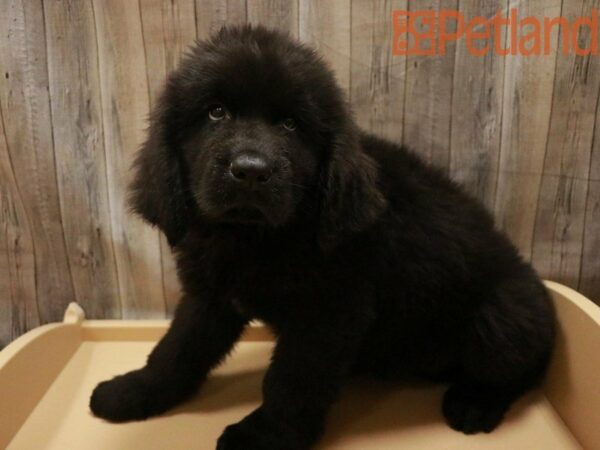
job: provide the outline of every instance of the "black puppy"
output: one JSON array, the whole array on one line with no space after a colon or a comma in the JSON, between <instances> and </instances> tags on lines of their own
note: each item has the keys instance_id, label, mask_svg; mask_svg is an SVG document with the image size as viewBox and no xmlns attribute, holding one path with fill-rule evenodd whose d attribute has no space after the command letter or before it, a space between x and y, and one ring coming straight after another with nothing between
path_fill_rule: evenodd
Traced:
<instances>
[{"instance_id":1,"label":"black puppy","mask_svg":"<svg viewBox=\"0 0 600 450\"><path fill-rule=\"evenodd\" d=\"M451 382L441 407L450 426L468 434L495 429L512 402L542 379L553 345L555 318L547 292L531 267L523 261L510 241L495 229L491 216L448 178L402 147L359 131L332 73L312 50L279 33L261 27L226 28L195 47L169 79L161 99L152 116L149 136L136 162L137 174L132 186L133 209L164 232L174 249L184 294L168 332L149 356L146 366L98 385L91 398L92 412L113 422L141 419L161 413L190 397L232 348L248 321L256 317L271 326L278 337L271 364L264 379L262 405L239 423L227 427L218 442L218 449L301 449L311 447L323 430L326 414L346 377L357 374L384 377L421 377Z\"/></svg>"}]
</instances>

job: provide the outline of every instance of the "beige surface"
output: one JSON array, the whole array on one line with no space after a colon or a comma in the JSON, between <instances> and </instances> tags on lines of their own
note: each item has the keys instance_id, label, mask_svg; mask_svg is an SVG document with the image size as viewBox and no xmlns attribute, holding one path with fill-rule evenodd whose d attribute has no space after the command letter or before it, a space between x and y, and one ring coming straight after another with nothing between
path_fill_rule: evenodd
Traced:
<instances>
[{"instance_id":1,"label":"beige surface","mask_svg":"<svg viewBox=\"0 0 600 450\"><path fill-rule=\"evenodd\" d=\"M548 282L548 286L553 292L558 315L560 319L559 334L556 350L545 388L547 397L585 449L600 449L600 308L575 291L559 284Z\"/></svg>"},{"instance_id":2,"label":"beige surface","mask_svg":"<svg viewBox=\"0 0 600 450\"><path fill-rule=\"evenodd\" d=\"M138 322L86 321L40 328L23 336L0 353L0 449L10 441L9 449L211 449L225 426L240 419L259 404L261 379L273 346L264 331L252 329L223 366L213 374L205 386L195 398L161 417L129 424L110 424L92 416L88 408L88 397L97 382L142 365L146 356L167 326L167 321ZM439 412L443 386L405 386L374 383L355 383L347 387L331 415L326 436L319 448L359 450L378 449L553 449L600 448L600 436L597 429L600 406L597 381L600 364L597 350L600 337L600 312L589 300L562 286L550 283L556 302L561 324L560 343L545 390L532 393L518 402L498 429L489 435L466 436L447 428Z\"/></svg>"},{"instance_id":3,"label":"beige surface","mask_svg":"<svg viewBox=\"0 0 600 450\"><path fill-rule=\"evenodd\" d=\"M260 401L260 386L263 370L268 360L272 344L267 342L242 343L227 364L215 374L202 392L193 400L162 417L142 422L114 425L93 417L88 410L88 397L97 382L143 364L146 355L154 345L150 342L117 342L83 342L80 347L10 445L10 449L159 449L191 448L214 449L216 439L227 424L237 421L252 410ZM335 410L325 448L356 449L388 449L401 442L403 449L443 448L449 449L484 448L497 449L524 448L532 442L544 449L564 450L579 447L543 397L535 394L522 403L496 433L472 437L454 432L445 425L439 413L441 388L404 389L385 386L350 389Z\"/></svg>"}]
</instances>

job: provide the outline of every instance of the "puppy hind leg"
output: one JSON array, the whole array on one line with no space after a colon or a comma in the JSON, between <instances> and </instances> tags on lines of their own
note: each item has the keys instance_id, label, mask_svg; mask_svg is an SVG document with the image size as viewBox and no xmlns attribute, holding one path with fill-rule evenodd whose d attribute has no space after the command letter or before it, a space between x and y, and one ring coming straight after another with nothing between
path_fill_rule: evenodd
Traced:
<instances>
[{"instance_id":1,"label":"puppy hind leg","mask_svg":"<svg viewBox=\"0 0 600 450\"><path fill-rule=\"evenodd\" d=\"M456 430L469 434L480 432L490 432L498 426L511 405L517 398L540 382L547 366L552 345L553 333L552 312L546 304L545 292L538 298L509 298L505 295L485 304L475 316L471 326L467 331L464 344L459 380L448 389L444 396L442 410L449 425Z\"/></svg>"},{"instance_id":2,"label":"puppy hind leg","mask_svg":"<svg viewBox=\"0 0 600 450\"><path fill-rule=\"evenodd\" d=\"M511 404L517 396L514 392L505 391L497 387L471 382L453 384L445 393L443 401L442 410L447 422L451 428L466 434L474 434L480 432L489 433L499 425Z\"/></svg>"}]
</instances>

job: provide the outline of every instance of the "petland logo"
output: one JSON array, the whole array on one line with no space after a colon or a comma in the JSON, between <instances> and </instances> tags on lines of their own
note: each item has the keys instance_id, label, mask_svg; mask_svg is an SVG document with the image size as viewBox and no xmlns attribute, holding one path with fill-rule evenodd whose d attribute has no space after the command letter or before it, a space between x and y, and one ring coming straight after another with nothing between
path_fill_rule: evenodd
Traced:
<instances>
[{"instance_id":1,"label":"petland logo","mask_svg":"<svg viewBox=\"0 0 600 450\"><path fill-rule=\"evenodd\" d=\"M394 35L392 51L393 55L419 55L424 56L445 55L447 44L464 38L469 52L476 56L484 56L492 51L501 56L514 55L532 56L549 55L552 51L552 33L559 29L562 50L564 54L574 53L579 56L600 55L598 38L599 30L599 11L593 8L591 17L580 17L571 22L563 17L547 18L542 19L531 16L520 18L517 9L511 9L509 15L505 16L500 12L490 18L478 16L466 22L463 14L455 10L443 10L439 11L427 10L413 11L397 10L392 13ZM587 33L591 39L579 39Z\"/></svg>"}]
</instances>

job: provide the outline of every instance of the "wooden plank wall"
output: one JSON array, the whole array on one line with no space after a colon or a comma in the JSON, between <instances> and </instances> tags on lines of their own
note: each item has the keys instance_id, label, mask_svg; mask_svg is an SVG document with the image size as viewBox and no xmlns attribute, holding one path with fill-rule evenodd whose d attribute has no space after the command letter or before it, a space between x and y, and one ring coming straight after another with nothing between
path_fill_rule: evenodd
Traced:
<instances>
[{"instance_id":1,"label":"wooden plank wall","mask_svg":"<svg viewBox=\"0 0 600 450\"><path fill-rule=\"evenodd\" d=\"M463 40L448 46L445 56L392 56L392 10L458 9L468 18L519 8L519 15L578 17L600 7L600 0L295 0L7 0L0 3L0 277L0 347L34 326L60 319L66 305L75 299L92 318L145 318L170 316L180 293L169 249L163 237L127 213L125 193L131 159L143 138L147 114L167 73L175 67L186 46L226 24L250 22L282 28L318 49L333 68L354 109L361 126L411 146L463 184L493 211L500 227L507 232L544 277L564 282L600 302L600 57L568 55L556 51L545 57L470 55ZM551 36L554 50L564 38L557 27ZM583 45L590 40L586 30L578 38Z\"/></svg>"}]
</instances>

